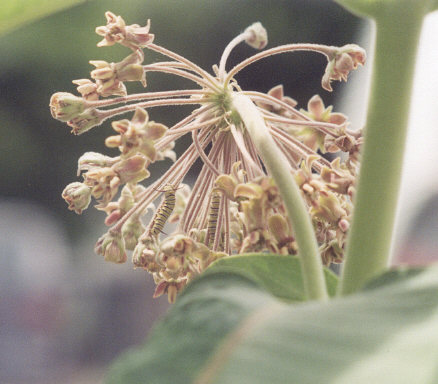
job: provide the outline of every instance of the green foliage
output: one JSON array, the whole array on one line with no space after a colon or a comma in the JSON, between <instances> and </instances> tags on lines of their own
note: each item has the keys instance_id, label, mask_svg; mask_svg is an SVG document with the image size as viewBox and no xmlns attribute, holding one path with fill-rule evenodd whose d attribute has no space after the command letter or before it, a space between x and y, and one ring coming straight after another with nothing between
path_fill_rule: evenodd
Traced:
<instances>
[{"instance_id":1,"label":"green foliage","mask_svg":"<svg viewBox=\"0 0 438 384\"><path fill-rule=\"evenodd\" d=\"M2 0L0 3L0 36L8 32L25 24L30 23L45 16L47 16L53 13L84 2L88 0L61 0L63 1L55 0Z\"/></svg>"},{"instance_id":2,"label":"green foliage","mask_svg":"<svg viewBox=\"0 0 438 384\"><path fill-rule=\"evenodd\" d=\"M219 269L237 273L243 274L258 282L261 286L276 297L290 301L303 301L306 299L299 258L296 256L284 256L280 255L259 253L260 254L249 254L237 255L217 260L209 269L213 271ZM338 278L334 273L325 268L324 273L328 292L330 296L335 296Z\"/></svg>"},{"instance_id":3,"label":"green foliage","mask_svg":"<svg viewBox=\"0 0 438 384\"><path fill-rule=\"evenodd\" d=\"M407 278L414 277L418 274L424 273L424 267L413 267L401 266L403 267L398 267L390 270L369 281L364 287L363 289L366 290L378 289L390 283L393 283L404 280Z\"/></svg>"},{"instance_id":4,"label":"green foliage","mask_svg":"<svg viewBox=\"0 0 438 384\"><path fill-rule=\"evenodd\" d=\"M383 384L418 383L436 383L438 379L438 266L416 273L392 274L377 288L326 303L287 304L270 295L244 276L232 273L214 272L204 275L187 288L163 322L157 326L146 346L124 355L109 371L107 384L162 383L327 383Z\"/></svg>"}]
</instances>

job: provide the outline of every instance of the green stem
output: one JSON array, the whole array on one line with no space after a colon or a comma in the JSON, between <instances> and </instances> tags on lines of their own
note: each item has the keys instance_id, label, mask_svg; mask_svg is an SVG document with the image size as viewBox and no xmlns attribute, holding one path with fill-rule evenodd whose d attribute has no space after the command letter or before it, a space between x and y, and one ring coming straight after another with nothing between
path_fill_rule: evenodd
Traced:
<instances>
[{"instance_id":1,"label":"green stem","mask_svg":"<svg viewBox=\"0 0 438 384\"><path fill-rule=\"evenodd\" d=\"M268 171L275 181L283 199L294 230L294 234L298 245L305 290L308 298L312 300L327 300L328 296L323 273L323 268L313 227L299 189L287 165L288 161L279 150L269 132L258 110L248 96L239 93L232 96L232 108L237 112L244 123L249 134Z\"/></svg>"},{"instance_id":2,"label":"green stem","mask_svg":"<svg viewBox=\"0 0 438 384\"><path fill-rule=\"evenodd\" d=\"M376 41L371 90L369 101L365 138L353 218L348 241L343 272L339 288L341 294L348 294L356 291L362 287L366 281L384 271L388 266L402 167L415 62L417 49L423 18L426 12L425 1L400 0L388 2L379 1L380 9L375 9Z\"/></svg>"}]
</instances>

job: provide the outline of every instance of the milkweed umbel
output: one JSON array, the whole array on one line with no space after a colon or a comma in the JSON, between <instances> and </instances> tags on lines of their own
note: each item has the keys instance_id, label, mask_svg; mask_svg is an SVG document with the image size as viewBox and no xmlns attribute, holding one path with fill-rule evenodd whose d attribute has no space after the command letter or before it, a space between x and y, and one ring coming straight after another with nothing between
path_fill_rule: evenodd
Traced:
<instances>
[{"instance_id":1,"label":"milkweed umbel","mask_svg":"<svg viewBox=\"0 0 438 384\"><path fill-rule=\"evenodd\" d=\"M175 193L176 189L171 184L167 184L163 190L164 194L164 198L162 202L158 208L151 222L149 232L150 236L158 237L159 233L163 233L163 229L166 222L169 217L172 213L175 206Z\"/></svg>"},{"instance_id":2,"label":"milkweed umbel","mask_svg":"<svg viewBox=\"0 0 438 384\"><path fill-rule=\"evenodd\" d=\"M213 247L217 228L218 214L220 205L221 197L218 192L213 192L211 196L209 211L208 225L207 230L207 244L210 249L214 248Z\"/></svg>"}]
</instances>

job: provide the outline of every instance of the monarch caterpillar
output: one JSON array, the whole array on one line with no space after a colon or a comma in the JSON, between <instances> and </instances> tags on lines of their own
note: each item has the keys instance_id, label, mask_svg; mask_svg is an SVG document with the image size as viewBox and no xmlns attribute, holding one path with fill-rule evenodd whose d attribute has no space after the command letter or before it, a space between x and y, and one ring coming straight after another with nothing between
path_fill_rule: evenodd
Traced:
<instances>
[{"instance_id":1,"label":"monarch caterpillar","mask_svg":"<svg viewBox=\"0 0 438 384\"><path fill-rule=\"evenodd\" d=\"M163 190L164 194L164 198L162 202L158 208L151 222L149 234L156 237L163 232L164 225L169 217L172 213L175 206L175 195L176 189L170 184L165 185Z\"/></svg>"},{"instance_id":2,"label":"monarch caterpillar","mask_svg":"<svg viewBox=\"0 0 438 384\"><path fill-rule=\"evenodd\" d=\"M217 227L218 215L220 205L221 195L217 192L212 192L209 210L209 214L207 232L207 243L209 248L212 249L214 244L214 240L216 232Z\"/></svg>"}]
</instances>

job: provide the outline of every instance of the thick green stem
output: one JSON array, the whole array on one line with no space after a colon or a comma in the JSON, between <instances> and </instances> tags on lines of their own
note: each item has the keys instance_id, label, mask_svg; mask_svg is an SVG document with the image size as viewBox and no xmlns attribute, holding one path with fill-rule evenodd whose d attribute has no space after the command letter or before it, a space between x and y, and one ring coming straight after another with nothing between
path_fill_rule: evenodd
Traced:
<instances>
[{"instance_id":1,"label":"thick green stem","mask_svg":"<svg viewBox=\"0 0 438 384\"><path fill-rule=\"evenodd\" d=\"M415 62L418 42L425 10L424 1L403 0L387 2L387 6L382 5L384 1L380 2L381 7L375 16L376 26L376 42L371 89L369 102L364 146L352 224L347 245L344 268L340 284L340 294L349 294L361 288L366 281L382 272L387 268L390 252L402 167Z\"/></svg>"},{"instance_id":2,"label":"thick green stem","mask_svg":"<svg viewBox=\"0 0 438 384\"><path fill-rule=\"evenodd\" d=\"M323 268L313 227L304 202L297 185L290 171L287 160L277 146L269 133L264 121L256 107L248 97L242 94L233 94L232 99L232 108L237 112L244 123L249 134L268 171L275 181L283 199L294 230L294 234L298 245L304 283L307 297L312 300L327 300L328 298L323 272Z\"/></svg>"}]
</instances>

